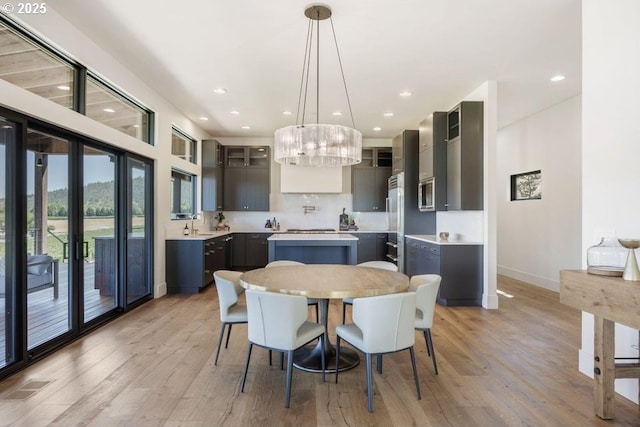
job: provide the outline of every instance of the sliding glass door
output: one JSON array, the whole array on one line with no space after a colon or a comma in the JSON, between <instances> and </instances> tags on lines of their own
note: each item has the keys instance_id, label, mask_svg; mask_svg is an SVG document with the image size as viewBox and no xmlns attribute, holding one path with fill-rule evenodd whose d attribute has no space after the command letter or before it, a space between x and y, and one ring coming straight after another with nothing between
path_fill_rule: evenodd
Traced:
<instances>
[{"instance_id":1,"label":"sliding glass door","mask_svg":"<svg viewBox=\"0 0 640 427\"><path fill-rule=\"evenodd\" d=\"M28 128L26 150L26 198L25 202L27 210L26 250L27 334L27 348L31 349L71 330L71 279L68 261L68 249L70 217L69 143L67 139Z\"/></svg>"},{"instance_id":2,"label":"sliding glass door","mask_svg":"<svg viewBox=\"0 0 640 427\"><path fill-rule=\"evenodd\" d=\"M83 320L86 323L118 306L118 250L117 225L118 221L117 186L117 158L114 154L83 144L82 153L83 184L82 189L82 233L83 237L80 257L83 261L82 275L83 279Z\"/></svg>"}]
</instances>

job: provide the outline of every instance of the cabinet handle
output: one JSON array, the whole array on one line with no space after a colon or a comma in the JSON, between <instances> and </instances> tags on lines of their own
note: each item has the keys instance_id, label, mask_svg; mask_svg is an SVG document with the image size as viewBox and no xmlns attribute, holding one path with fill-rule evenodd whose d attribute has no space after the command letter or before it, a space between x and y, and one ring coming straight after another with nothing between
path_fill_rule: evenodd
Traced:
<instances>
[{"instance_id":1,"label":"cabinet handle","mask_svg":"<svg viewBox=\"0 0 640 427\"><path fill-rule=\"evenodd\" d=\"M397 262L398 259L397 258L392 256L388 254L387 253L386 257L394 262Z\"/></svg>"},{"instance_id":2,"label":"cabinet handle","mask_svg":"<svg viewBox=\"0 0 640 427\"><path fill-rule=\"evenodd\" d=\"M390 242L386 242L387 245L394 248L397 248L398 246L397 244Z\"/></svg>"}]
</instances>

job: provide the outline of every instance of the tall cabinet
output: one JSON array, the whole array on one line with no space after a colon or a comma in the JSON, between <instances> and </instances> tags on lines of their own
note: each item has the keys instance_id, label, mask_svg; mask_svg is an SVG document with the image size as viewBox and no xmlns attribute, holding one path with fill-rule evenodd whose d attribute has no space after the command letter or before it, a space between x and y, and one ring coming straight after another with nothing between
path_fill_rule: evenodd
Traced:
<instances>
[{"instance_id":1,"label":"tall cabinet","mask_svg":"<svg viewBox=\"0 0 640 427\"><path fill-rule=\"evenodd\" d=\"M362 163L352 166L352 179L353 211L360 212L385 212L386 208L386 203L388 183L388 179L391 175L392 169L392 148L377 147L375 148L364 148L362 151Z\"/></svg>"},{"instance_id":2,"label":"tall cabinet","mask_svg":"<svg viewBox=\"0 0 640 427\"><path fill-rule=\"evenodd\" d=\"M224 210L233 211L269 211L270 173L270 164L269 147L247 146L226 146L225 153L224 181L223 185L224 191Z\"/></svg>"},{"instance_id":3,"label":"tall cabinet","mask_svg":"<svg viewBox=\"0 0 640 427\"><path fill-rule=\"evenodd\" d=\"M447 126L447 210L483 210L483 101L463 101L448 113Z\"/></svg>"},{"instance_id":4,"label":"tall cabinet","mask_svg":"<svg viewBox=\"0 0 640 427\"><path fill-rule=\"evenodd\" d=\"M217 140L202 140L202 211L219 211L223 209L223 178L224 174L223 147Z\"/></svg>"}]
</instances>

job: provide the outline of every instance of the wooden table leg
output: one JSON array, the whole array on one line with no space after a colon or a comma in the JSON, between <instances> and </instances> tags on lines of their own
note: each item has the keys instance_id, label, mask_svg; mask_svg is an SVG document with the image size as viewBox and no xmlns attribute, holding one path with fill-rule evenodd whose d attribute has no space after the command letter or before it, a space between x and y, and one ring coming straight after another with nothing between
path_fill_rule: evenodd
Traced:
<instances>
[{"instance_id":1,"label":"wooden table leg","mask_svg":"<svg viewBox=\"0 0 640 427\"><path fill-rule=\"evenodd\" d=\"M611 321L598 316L594 316L594 402L596 415L603 419L613 419L615 415L615 393L614 389L615 373L615 323Z\"/></svg>"}]
</instances>

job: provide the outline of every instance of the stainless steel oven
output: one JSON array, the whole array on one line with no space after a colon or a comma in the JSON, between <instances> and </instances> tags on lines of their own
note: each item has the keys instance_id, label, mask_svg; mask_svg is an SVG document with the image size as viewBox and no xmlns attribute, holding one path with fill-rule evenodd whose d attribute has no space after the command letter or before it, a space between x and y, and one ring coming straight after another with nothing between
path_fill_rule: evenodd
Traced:
<instances>
[{"instance_id":1,"label":"stainless steel oven","mask_svg":"<svg viewBox=\"0 0 640 427\"><path fill-rule=\"evenodd\" d=\"M418 185L418 209L422 212L435 210L435 177L429 177L431 178L420 179Z\"/></svg>"}]
</instances>

